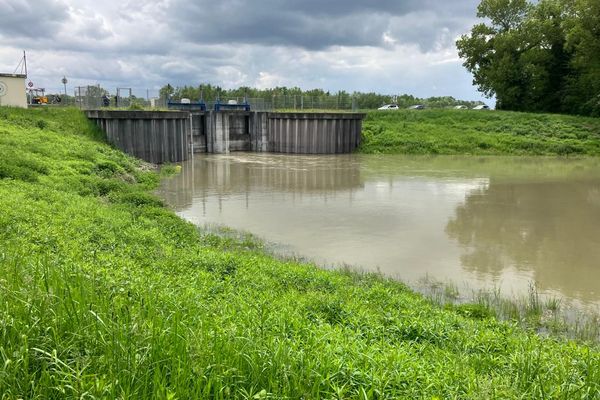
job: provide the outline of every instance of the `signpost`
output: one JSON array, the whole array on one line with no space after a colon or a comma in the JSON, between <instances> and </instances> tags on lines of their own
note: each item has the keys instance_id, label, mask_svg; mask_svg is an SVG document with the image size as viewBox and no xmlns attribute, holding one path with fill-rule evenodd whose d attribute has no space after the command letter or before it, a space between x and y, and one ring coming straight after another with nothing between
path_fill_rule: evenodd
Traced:
<instances>
[{"instance_id":1,"label":"signpost","mask_svg":"<svg viewBox=\"0 0 600 400\"><path fill-rule=\"evenodd\" d=\"M32 81L29 81L27 84L27 85L29 89L29 104L33 104L33 98L32 89L34 85Z\"/></svg>"}]
</instances>

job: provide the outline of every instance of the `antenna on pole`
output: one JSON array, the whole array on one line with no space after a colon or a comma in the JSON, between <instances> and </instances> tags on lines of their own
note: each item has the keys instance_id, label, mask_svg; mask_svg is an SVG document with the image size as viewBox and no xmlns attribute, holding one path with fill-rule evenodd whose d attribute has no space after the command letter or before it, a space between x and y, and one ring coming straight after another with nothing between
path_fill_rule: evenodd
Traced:
<instances>
[{"instance_id":1,"label":"antenna on pole","mask_svg":"<svg viewBox=\"0 0 600 400\"><path fill-rule=\"evenodd\" d=\"M23 56L20 60L13 73L17 75L17 71L19 71L19 74L23 74L24 70L25 71L25 75L27 75L26 55L26 54L24 50L23 55Z\"/></svg>"}]
</instances>

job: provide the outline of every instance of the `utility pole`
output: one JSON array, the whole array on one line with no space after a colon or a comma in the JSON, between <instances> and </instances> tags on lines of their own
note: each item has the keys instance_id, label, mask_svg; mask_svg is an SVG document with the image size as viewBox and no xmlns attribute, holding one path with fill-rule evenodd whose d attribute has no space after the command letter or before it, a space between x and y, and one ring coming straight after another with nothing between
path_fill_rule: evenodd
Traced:
<instances>
[{"instance_id":1,"label":"utility pole","mask_svg":"<svg viewBox=\"0 0 600 400\"><path fill-rule=\"evenodd\" d=\"M23 54L24 54L23 56L25 72L26 78L28 74L27 69L26 53L24 49Z\"/></svg>"}]
</instances>

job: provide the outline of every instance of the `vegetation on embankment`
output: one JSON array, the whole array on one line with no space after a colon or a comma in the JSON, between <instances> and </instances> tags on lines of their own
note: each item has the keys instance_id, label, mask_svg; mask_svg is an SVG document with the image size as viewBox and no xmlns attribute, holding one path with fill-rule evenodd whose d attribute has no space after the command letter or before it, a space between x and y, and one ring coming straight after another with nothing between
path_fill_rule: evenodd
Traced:
<instances>
[{"instance_id":1,"label":"vegetation on embankment","mask_svg":"<svg viewBox=\"0 0 600 400\"><path fill-rule=\"evenodd\" d=\"M594 118L549 114L537 114L500 111L452 110L392 110L369 112L363 124L363 142L359 150L363 153L412 154L521 155L581 155L596 156L600 155L600 119Z\"/></svg>"},{"instance_id":2,"label":"vegetation on embankment","mask_svg":"<svg viewBox=\"0 0 600 400\"><path fill-rule=\"evenodd\" d=\"M596 347L544 338L492 318L472 305L441 309L396 282L372 275L327 271L306 264L277 260L251 245L199 232L194 226L179 219L148 192L158 181L158 174L103 143L96 129L76 110L0 110L0 391L3 399L128 398L186 399L191 398L482 398L600 398L600 353Z\"/></svg>"}]
</instances>

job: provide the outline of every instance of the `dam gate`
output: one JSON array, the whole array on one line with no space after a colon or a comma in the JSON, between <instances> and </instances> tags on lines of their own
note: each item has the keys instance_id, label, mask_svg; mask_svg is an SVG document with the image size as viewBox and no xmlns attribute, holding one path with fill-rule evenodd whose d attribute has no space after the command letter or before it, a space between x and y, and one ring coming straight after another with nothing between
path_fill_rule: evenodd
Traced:
<instances>
[{"instance_id":1,"label":"dam gate","mask_svg":"<svg viewBox=\"0 0 600 400\"><path fill-rule=\"evenodd\" d=\"M87 112L87 117L98 125L105 133L109 142L126 153L153 163L179 162L188 159L191 154L206 153L217 153L224 154L237 151L285 153L292 154L339 154L352 152L360 143L364 114L352 113L307 113L257 112L241 110L205 111L128 111L96 110Z\"/></svg>"}]
</instances>

